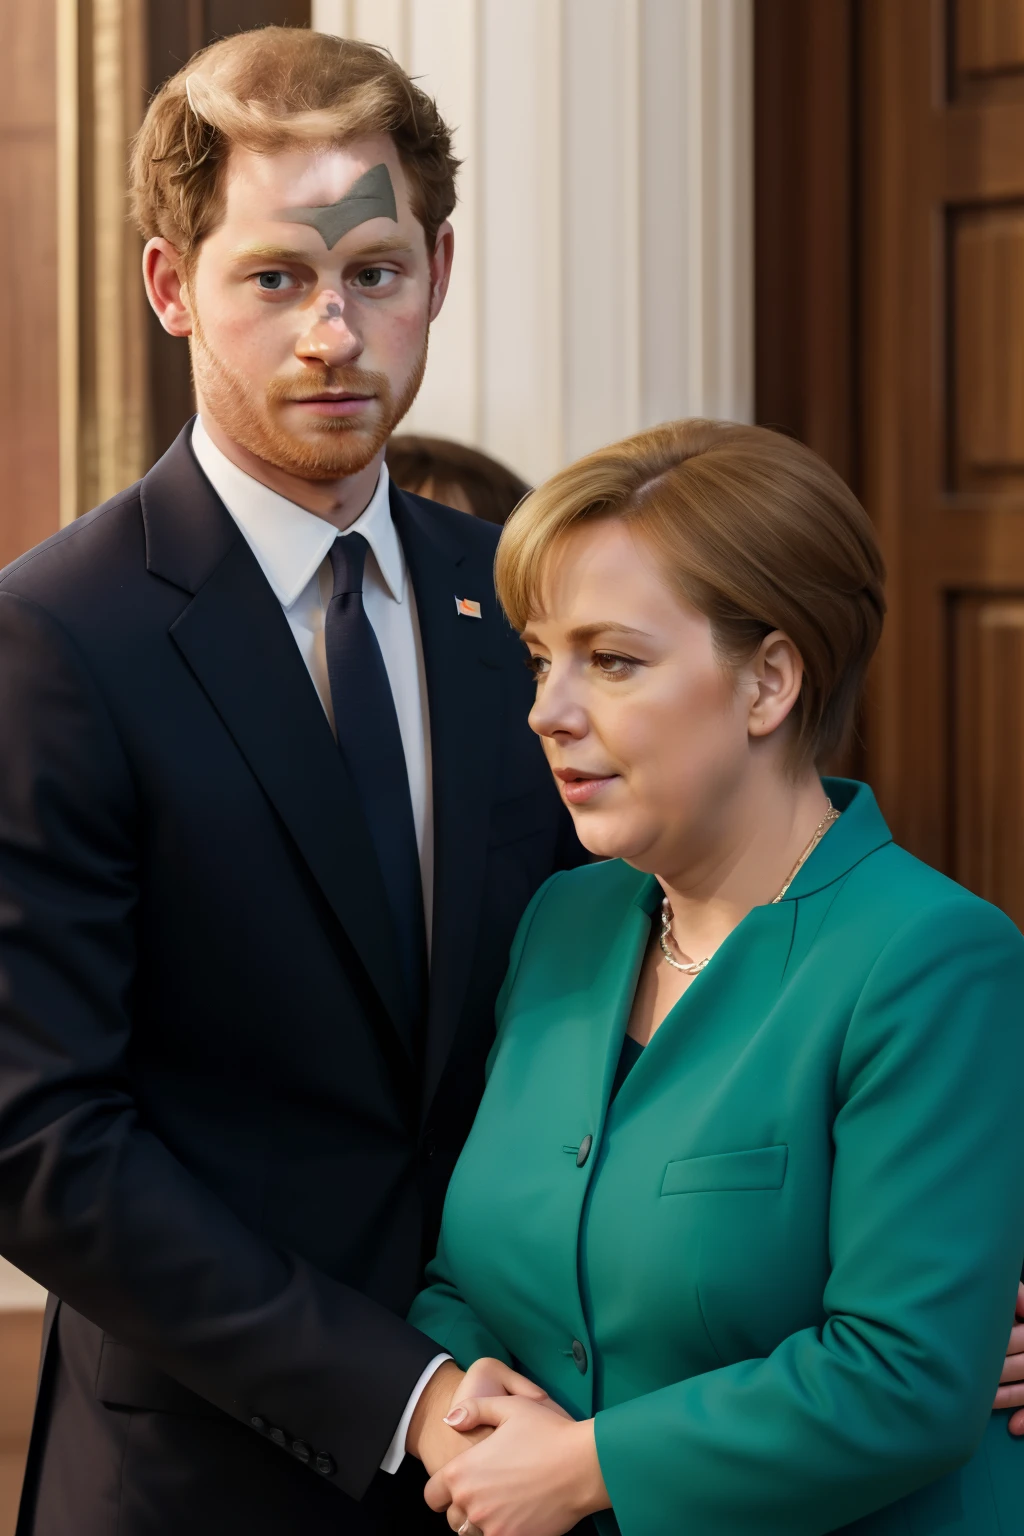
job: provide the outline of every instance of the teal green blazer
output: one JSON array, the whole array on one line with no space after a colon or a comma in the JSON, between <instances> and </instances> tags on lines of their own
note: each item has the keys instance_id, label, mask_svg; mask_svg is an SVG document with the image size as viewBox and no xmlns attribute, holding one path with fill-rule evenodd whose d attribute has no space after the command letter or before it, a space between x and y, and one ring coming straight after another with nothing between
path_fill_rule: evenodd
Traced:
<instances>
[{"instance_id":1,"label":"teal green blazer","mask_svg":"<svg viewBox=\"0 0 1024 1536\"><path fill-rule=\"evenodd\" d=\"M755 908L727 939L660 1028L612 1103L609 1096L637 978L661 892L653 879L616 860L557 875L539 891L519 928L498 1009L499 1030L481 1108L450 1185L438 1254L410 1318L465 1366L484 1354L515 1362L578 1418L594 1415L597 1450L615 1515L598 1517L602 1531L635 1536L812 1536L846 1527L875 1536L1007 1536L1024 1531L1024 1448L990 1410L1009 1331L1024 1247L1024 939L1004 915L896 847L867 786L825 781L842 813L780 903Z\"/></svg>"}]
</instances>

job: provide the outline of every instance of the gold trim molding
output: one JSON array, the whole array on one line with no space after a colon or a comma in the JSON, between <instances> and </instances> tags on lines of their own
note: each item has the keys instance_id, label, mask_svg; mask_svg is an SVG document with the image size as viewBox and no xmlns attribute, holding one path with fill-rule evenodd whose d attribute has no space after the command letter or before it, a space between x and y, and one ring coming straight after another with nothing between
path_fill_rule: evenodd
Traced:
<instances>
[{"instance_id":1,"label":"gold trim molding","mask_svg":"<svg viewBox=\"0 0 1024 1536\"><path fill-rule=\"evenodd\" d=\"M130 142L143 114L145 43L143 0L57 0L58 64L58 179L60 344L59 361L61 525L133 482L146 468L146 304L140 269L141 243L127 216L127 165Z\"/></svg>"}]
</instances>

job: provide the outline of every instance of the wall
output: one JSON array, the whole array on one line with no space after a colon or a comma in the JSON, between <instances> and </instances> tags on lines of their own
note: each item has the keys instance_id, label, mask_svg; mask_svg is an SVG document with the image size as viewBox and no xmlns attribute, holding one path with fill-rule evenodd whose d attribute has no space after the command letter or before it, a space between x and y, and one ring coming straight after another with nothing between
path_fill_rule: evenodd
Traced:
<instances>
[{"instance_id":1,"label":"wall","mask_svg":"<svg viewBox=\"0 0 1024 1536\"><path fill-rule=\"evenodd\" d=\"M0 1312L13 1311L28 1309L33 1310L41 1308L45 1301L45 1292L30 1279L18 1271L5 1260L0 1257Z\"/></svg>"},{"instance_id":2,"label":"wall","mask_svg":"<svg viewBox=\"0 0 1024 1536\"><path fill-rule=\"evenodd\" d=\"M5 237L0 246L0 397L0 483L4 488L0 523L0 567L58 529L59 516L57 364L57 205L54 190L57 160L55 21L52 6L27 6L4 0L0 4L0 32L5 40L0 56L0 225ZM41 1292L0 1259L0 1311L41 1306Z\"/></svg>"},{"instance_id":3,"label":"wall","mask_svg":"<svg viewBox=\"0 0 1024 1536\"><path fill-rule=\"evenodd\" d=\"M312 0L314 27L385 44L433 96L456 129L456 150L463 159L453 290L434 330L425 387L407 422L408 428L459 438L490 451L536 482L566 461L606 441L664 419L697 414L753 419L752 0Z\"/></svg>"},{"instance_id":4,"label":"wall","mask_svg":"<svg viewBox=\"0 0 1024 1536\"><path fill-rule=\"evenodd\" d=\"M0 483L4 488L0 525L0 568L58 527L57 314L57 212L54 191L57 157L55 29L52 5L0 0L0 219L4 237L0 249L0 399Z\"/></svg>"}]
</instances>

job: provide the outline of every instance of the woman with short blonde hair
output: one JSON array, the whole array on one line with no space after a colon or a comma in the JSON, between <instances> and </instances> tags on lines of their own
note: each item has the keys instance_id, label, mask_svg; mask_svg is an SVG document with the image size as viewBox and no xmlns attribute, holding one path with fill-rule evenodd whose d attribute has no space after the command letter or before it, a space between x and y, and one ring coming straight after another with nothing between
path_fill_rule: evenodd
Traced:
<instances>
[{"instance_id":1,"label":"woman with short blonde hair","mask_svg":"<svg viewBox=\"0 0 1024 1536\"><path fill-rule=\"evenodd\" d=\"M527 910L513 948L484 1101L451 1183L438 1255L410 1318L472 1372L450 1423L496 1429L432 1478L427 1497L455 1528L491 1536L557 1536L591 1513L602 1532L634 1536L826 1533L855 1523L857 1532L974 1535L1017 1520L1024 1449L990 1413L1024 1248L1018 1088L1024 1063L1024 940L1004 915L896 847L867 785L819 776L818 765L846 739L884 614L883 567L869 520L840 478L803 446L761 428L682 421L594 453L542 485L510 520L498 551L497 588L538 678L531 718L583 842L602 862L551 878Z\"/></svg>"}]
</instances>

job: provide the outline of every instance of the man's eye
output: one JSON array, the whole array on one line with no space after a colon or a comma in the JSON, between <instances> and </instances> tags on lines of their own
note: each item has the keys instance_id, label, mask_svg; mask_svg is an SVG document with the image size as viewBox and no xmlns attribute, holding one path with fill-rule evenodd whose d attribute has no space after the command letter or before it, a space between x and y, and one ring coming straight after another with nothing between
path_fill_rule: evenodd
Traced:
<instances>
[{"instance_id":1,"label":"man's eye","mask_svg":"<svg viewBox=\"0 0 1024 1536\"><path fill-rule=\"evenodd\" d=\"M360 271L356 278L357 285L364 288L381 288L390 286L397 275L393 270L374 267L368 267Z\"/></svg>"},{"instance_id":2,"label":"man's eye","mask_svg":"<svg viewBox=\"0 0 1024 1536\"><path fill-rule=\"evenodd\" d=\"M271 292L282 291L295 282L290 275L280 271L268 271L257 274L257 283L261 290Z\"/></svg>"},{"instance_id":3,"label":"man's eye","mask_svg":"<svg viewBox=\"0 0 1024 1536\"><path fill-rule=\"evenodd\" d=\"M526 659L526 665L528 669L534 676L538 678L544 675L548 668L549 664L548 659L540 656L530 655Z\"/></svg>"}]
</instances>

